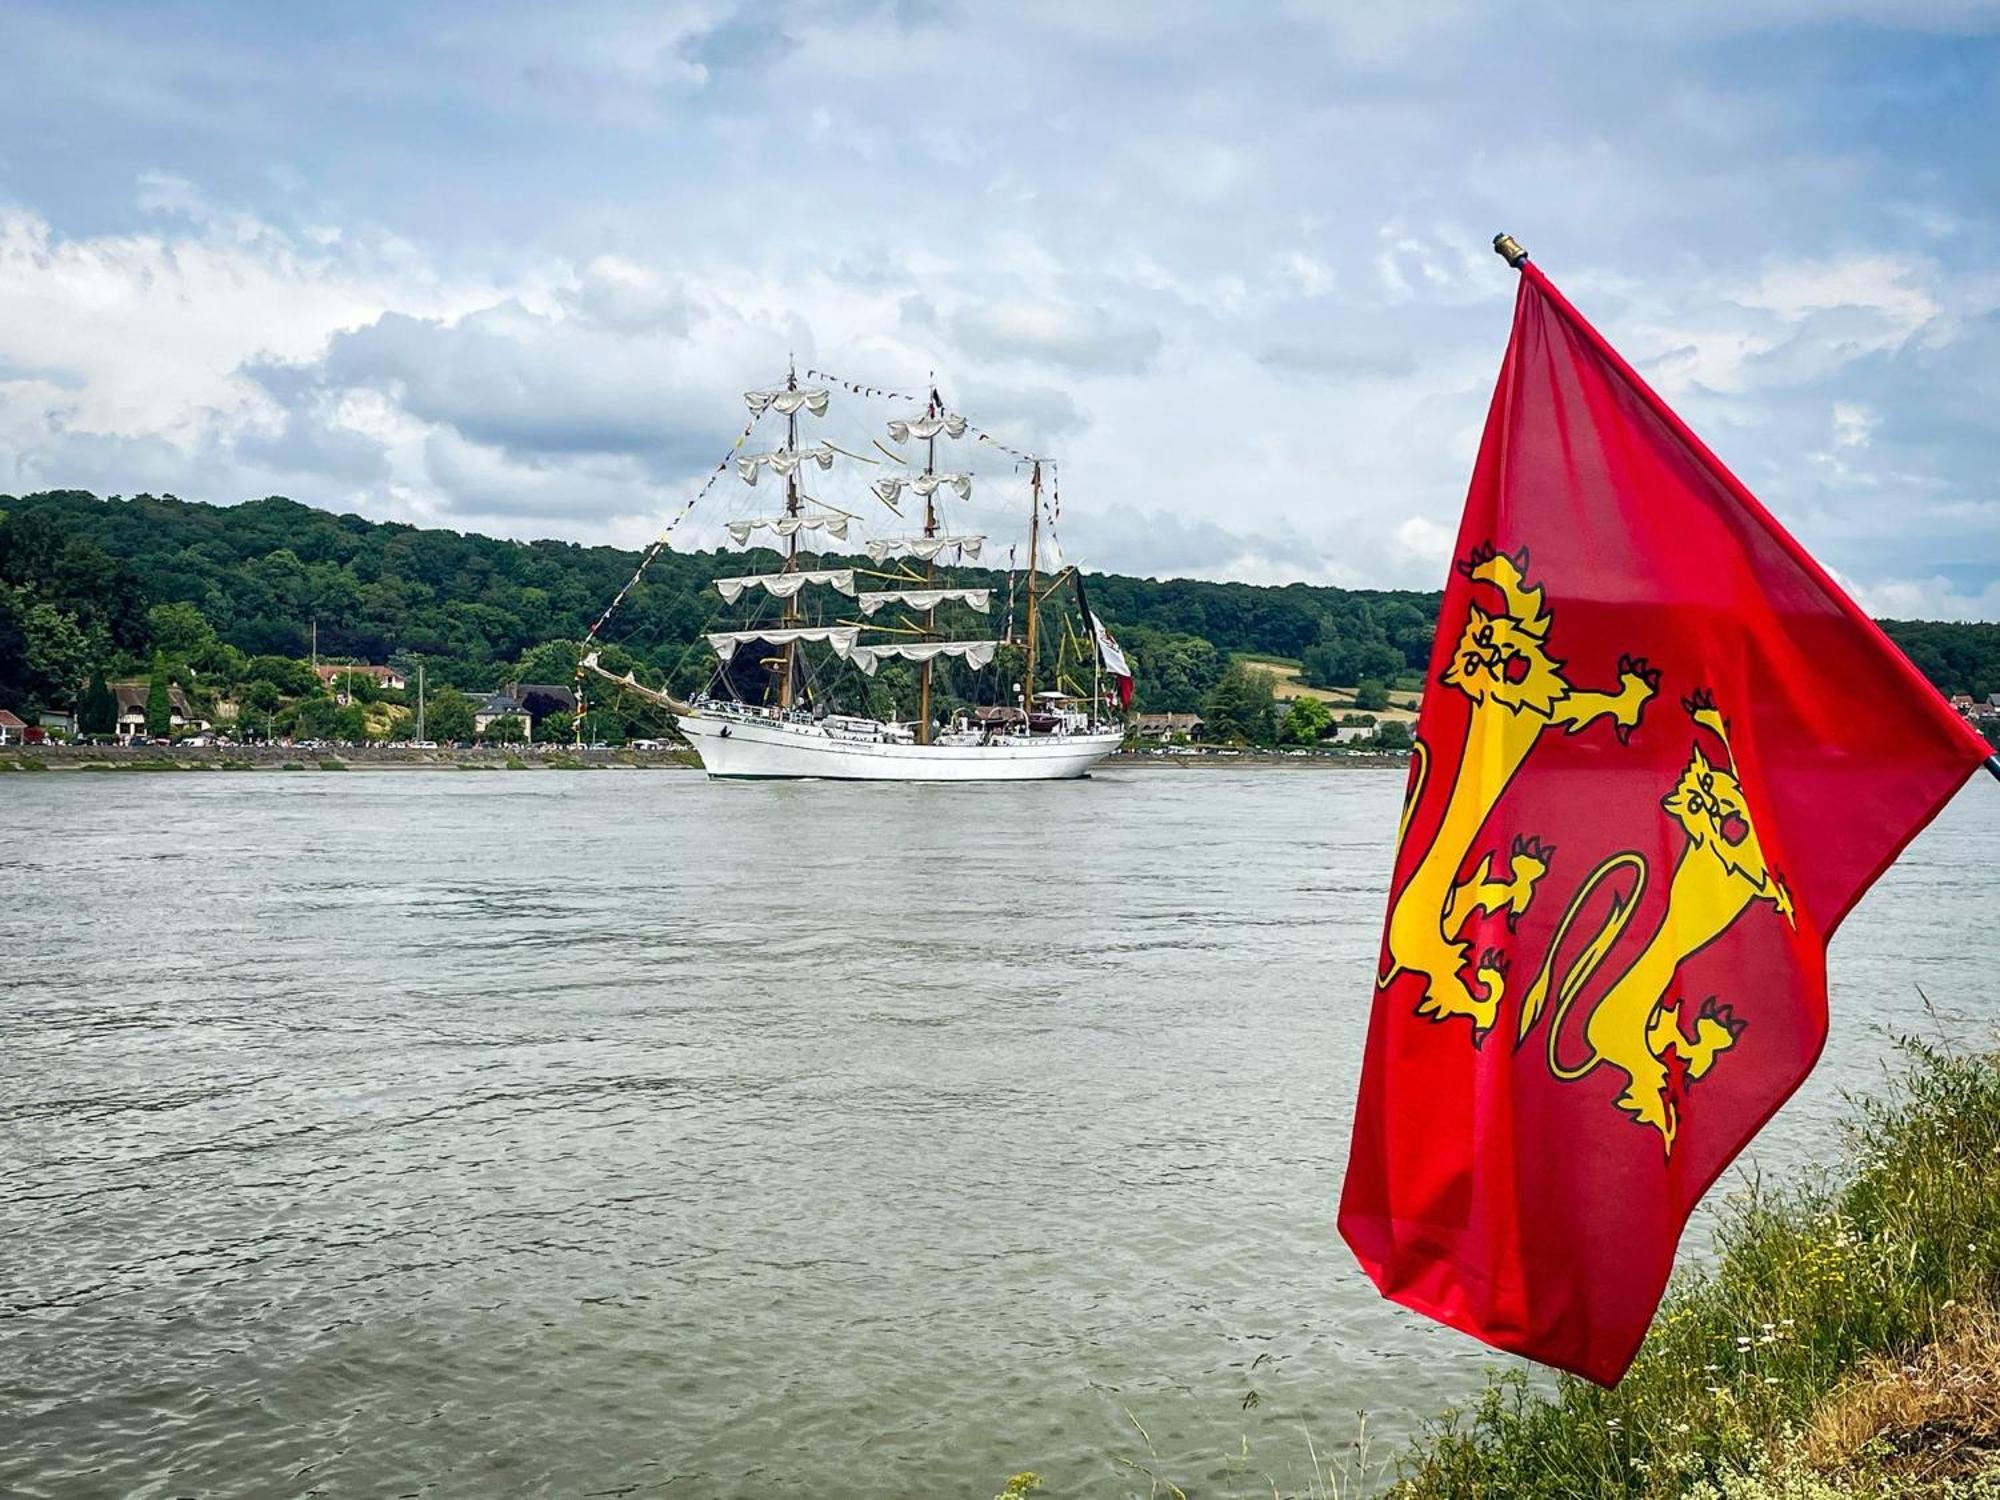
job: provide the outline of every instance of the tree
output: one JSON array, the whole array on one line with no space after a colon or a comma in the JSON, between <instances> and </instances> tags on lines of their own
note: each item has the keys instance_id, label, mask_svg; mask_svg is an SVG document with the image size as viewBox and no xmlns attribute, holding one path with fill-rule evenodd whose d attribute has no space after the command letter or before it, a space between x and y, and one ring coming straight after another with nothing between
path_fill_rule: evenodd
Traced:
<instances>
[{"instance_id":1,"label":"tree","mask_svg":"<svg viewBox=\"0 0 2000 1500\"><path fill-rule=\"evenodd\" d=\"M45 602L32 602L20 614L20 623L26 640L28 673L27 700L31 706L68 710L75 707L87 677L90 662L96 653L87 635L73 616Z\"/></svg>"},{"instance_id":2,"label":"tree","mask_svg":"<svg viewBox=\"0 0 2000 1500\"><path fill-rule=\"evenodd\" d=\"M117 708L116 699L107 686L101 671L93 671L79 705L78 728L83 734L98 735L110 735L116 732Z\"/></svg>"},{"instance_id":3,"label":"tree","mask_svg":"<svg viewBox=\"0 0 2000 1500\"><path fill-rule=\"evenodd\" d=\"M1310 746L1318 742L1333 724L1333 715L1323 702L1313 698L1302 696L1292 700L1281 726L1279 738L1289 744Z\"/></svg>"},{"instance_id":4,"label":"tree","mask_svg":"<svg viewBox=\"0 0 2000 1500\"><path fill-rule=\"evenodd\" d=\"M1254 670L1241 661L1233 661L1204 701L1201 710L1211 737L1260 745L1272 744L1277 738L1277 716L1270 674Z\"/></svg>"},{"instance_id":5,"label":"tree","mask_svg":"<svg viewBox=\"0 0 2000 1500\"><path fill-rule=\"evenodd\" d=\"M172 706L165 662L156 656L149 682L146 709L146 729L149 736L157 738L169 735L171 728Z\"/></svg>"},{"instance_id":6,"label":"tree","mask_svg":"<svg viewBox=\"0 0 2000 1500\"><path fill-rule=\"evenodd\" d=\"M542 642L522 654L507 675L509 681L528 683L569 684L575 679L582 650L578 642L568 639L550 639Z\"/></svg>"},{"instance_id":7,"label":"tree","mask_svg":"<svg viewBox=\"0 0 2000 1500\"><path fill-rule=\"evenodd\" d=\"M216 642L215 634L209 622L194 604L183 602L156 604L147 611L147 623L155 650L175 662L201 665Z\"/></svg>"},{"instance_id":8,"label":"tree","mask_svg":"<svg viewBox=\"0 0 2000 1500\"><path fill-rule=\"evenodd\" d=\"M1400 719L1380 723L1375 736L1376 747L1383 750L1401 751L1412 749L1413 741L1408 724Z\"/></svg>"},{"instance_id":9,"label":"tree","mask_svg":"<svg viewBox=\"0 0 2000 1500\"><path fill-rule=\"evenodd\" d=\"M301 697L322 692L322 686L308 663L278 655L261 655L250 659L244 669L245 679L255 681L268 681L282 694L289 697Z\"/></svg>"},{"instance_id":10,"label":"tree","mask_svg":"<svg viewBox=\"0 0 2000 1500\"><path fill-rule=\"evenodd\" d=\"M575 716L566 710L554 710L544 716L538 729L538 736L541 742L551 744L571 743L575 736Z\"/></svg>"},{"instance_id":11,"label":"tree","mask_svg":"<svg viewBox=\"0 0 2000 1500\"><path fill-rule=\"evenodd\" d=\"M514 715L503 715L490 721L479 736L484 742L498 744L522 743L526 737L526 723L521 717Z\"/></svg>"},{"instance_id":12,"label":"tree","mask_svg":"<svg viewBox=\"0 0 2000 1500\"><path fill-rule=\"evenodd\" d=\"M296 738L322 740L338 738L341 730L340 708L327 698L315 696L300 700L294 713L292 733Z\"/></svg>"},{"instance_id":13,"label":"tree","mask_svg":"<svg viewBox=\"0 0 2000 1500\"><path fill-rule=\"evenodd\" d=\"M0 706L11 708L27 699L31 678L27 635L22 625L16 593L11 589L0 585Z\"/></svg>"},{"instance_id":14,"label":"tree","mask_svg":"<svg viewBox=\"0 0 2000 1500\"><path fill-rule=\"evenodd\" d=\"M1301 659L1301 680L1309 685L1328 687L1349 687L1369 678L1388 679L1406 669L1405 653L1378 638L1370 640L1341 639L1324 642L1309 649Z\"/></svg>"},{"instance_id":15,"label":"tree","mask_svg":"<svg viewBox=\"0 0 2000 1500\"><path fill-rule=\"evenodd\" d=\"M474 717L470 698L450 685L430 686L426 696L426 733L434 741L446 744L470 740L474 733Z\"/></svg>"},{"instance_id":16,"label":"tree","mask_svg":"<svg viewBox=\"0 0 2000 1500\"><path fill-rule=\"evenodd\" d=\"M1354 701L1356 707L1361 710L1378 711L1387 709L1390 705L1387 687L1381 681L1363 681L1356 687Z\"/></svg>"},{"instance_id":17,"label":"tree","mask_svg":"<svg viewBox=\"0 0 2000 1500\"><path fill-rule=\"evenodd\" d=\"M1199 636L1142 627L1119 635L1134 669L1138 708L1153 712L1196 712L1227 668L1227 659L1212 642ZM1002 673L997 680L1005 684L1019 679Z\"/></svg>"},{"instance_id":18,"label":"tree","mask_svg":"<svg viewBox=\"0 0 2000 1500\"><path fill-rule=\"evenodd\" d=\"M337 739L350 743L364 743L370 738L366 709L362 704L356 702L337 709L334 734Z\"/></svg>"}]
</instances>

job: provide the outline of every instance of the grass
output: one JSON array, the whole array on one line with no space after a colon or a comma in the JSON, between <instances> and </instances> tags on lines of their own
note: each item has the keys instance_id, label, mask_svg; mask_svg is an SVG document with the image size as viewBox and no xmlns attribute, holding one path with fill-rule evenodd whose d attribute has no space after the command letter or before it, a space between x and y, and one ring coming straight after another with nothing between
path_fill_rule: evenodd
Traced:
<instances>
[{"instance_id":1,"label":"grass","mask_svg":"<svg viewBox=\"0 0 2000 1500\"><path fill-rule=\"evenodd\" d=\"M1685 1497L1689 1500L1819 1500L1819 1496L2000 1498L2000 1156L2000 1054L1961 1056L1909 1041L1910 1069L1886 1098L1860 1102L1845 1171L1780 1194L1756 1192L1733 1203L1718 1233L1716 1262L1676 1281L1633 1368L1613 1392L1565 1378L1544 1394L1516 1375L1497 1380L1472 1407L1446 1414L1404 1460L1394 1494L1404 1500L1561 1496Z\"/></svg>"}]
</instances>

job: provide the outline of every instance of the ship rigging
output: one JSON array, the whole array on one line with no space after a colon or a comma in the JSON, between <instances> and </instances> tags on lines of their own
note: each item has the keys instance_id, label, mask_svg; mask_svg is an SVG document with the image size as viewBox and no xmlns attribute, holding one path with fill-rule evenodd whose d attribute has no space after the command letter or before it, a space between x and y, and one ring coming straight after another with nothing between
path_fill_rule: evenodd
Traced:
<instances>
[{"instance_id":1,"label":"ship rigging","mask_svg":"<svg viewBox=\"0 0 2000 1500\"><path fill-rule=\"evenodd\" d=\"M1045 459L1000 445L947 407L933 384L915 413L889 419L878 459L802 435L802 419L824 419L833 399L827 386L801 383L794 369L781 385L748 392L744 443L767 413L784 417L784 444L766 451L736 452L721 466L754 490L768 474L784 485L778 513L729 519L722 529L735 545L777 553L777 569L714 578L721 604L778 610L776 619L703 632L716 661L707 687L687 702L606 668L597 649L588 649L579 668L668 709L712 776L954 781L1056 779L1086 775L1123 737L1102 687L1108 671L1121 709L1130 699L1129 669L1104 623L1087 608L1080 575L1058 563L1052 580L1043 564L1055 538L1044 489ZM952 569L979 562L989 537L948 521L947 502L962 513L977 480L965 456L940 467L940 445L971 441L1000 448L1027 472L1028 521L1022 634L1014 636L1012 566L1001 636L953 634L950 625L992 615L994 584L952 577ZM807 476L832 471L840 461L893 465L856 503L892 516L898 532L870 537L864 515L810 495ZM955 687L992 667L1004 646L1017 649L1020 666L1012 702L974 709L960 698L946 715L939 712L939 664L953 662ZM1064 577L1073 578L1084 632L1064 628L1055 688L1037 687L1044 647L1040 612ZM914 666L914 714L902 720L871 681L885 664L898 660ZM825 670L842 666L858 673L861 707L844 712ZM1072 651L1092 661L1089 695L1061 672ZM587 647L665 541L664 535L592 631ZM919 526L904 514L905 494L923 505ZM989 681L978 696L1002 696Z\"/></svg>"}]
</instances>

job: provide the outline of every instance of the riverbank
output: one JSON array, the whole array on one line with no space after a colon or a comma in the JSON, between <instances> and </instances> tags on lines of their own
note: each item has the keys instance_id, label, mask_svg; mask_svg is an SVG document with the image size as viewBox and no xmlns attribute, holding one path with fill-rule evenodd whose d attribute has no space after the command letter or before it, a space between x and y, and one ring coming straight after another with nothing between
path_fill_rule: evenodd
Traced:
<instances>
[{"instance_id":1,"label":"riverbank","mask_svg":"<svg viewBox=\"0 0 2000 1500\"><path fill-rule=\"evenodd\" d=\"M1224 770L1239 769L1334 770L1408 768L1408 752L1216 750L1179 751L1140 750L1117 752L1103 764L1108 768L1136 768L1170 770Z\"/></svg>"},{"instance_id":2,"label":"riverbank","mask_svg":"<svg viewBox=\"0 0 2000 1500\"><path fill-rule=\"evenodd\" d=\"M332 746L313 748L294 746L69 746L43 745L0 749L0 772L72 772L135 773L235 771L334 771L415 770L462 771L638 769L688 769L698 764L687 750L577 749L570 746L524 747L517 749L419 749L385 746Z\"/></svg>"},{"instance_id":3,"label":"riverbank","mask_svg":"<svg viewBox=\"0 0 2000 1500\"><path fill-rule=\"evenodd\" d=\"M1847 1165L1824 1182L1737 1202L1717 1236L1714 1264L1676 1282L1634 1367L1615 1391L1564 1378L1546 1395L1518 1377L1497 1381L1474 1407L1446 1416L1404 1460L1391 1493L1406 1500L1602 1495L1693 1500L1915 1500L1918 1496L1989 1500L2000 1492L2000 1055L1953 1056L1911 1044L1909 1072L1886 1098L1863 1099L1849 1135Z\"/></svg>"},{"instance_id":4,"label":"riverbank","mask_svg":"<svg viewBox=\"0 0 2000 1500\"><path fill-rule=\"evenodd\" d=\"M511 749L416 749L386 746L331 746L314 749L292 746L83 746L41 745L0 749L0 772L74 771L142 773L180 771L514 770L699 769L695 755L689 750L577 749L571 746L540 746ZM1225 751L1189 752L1138 751L1116 753L1103 764L1105 769L1213 770L1244 769L1328 770L1400 768L1407 765L1408 755L1349 752L1287 754L1283 752Z\"/></svg>"}]
</instances>

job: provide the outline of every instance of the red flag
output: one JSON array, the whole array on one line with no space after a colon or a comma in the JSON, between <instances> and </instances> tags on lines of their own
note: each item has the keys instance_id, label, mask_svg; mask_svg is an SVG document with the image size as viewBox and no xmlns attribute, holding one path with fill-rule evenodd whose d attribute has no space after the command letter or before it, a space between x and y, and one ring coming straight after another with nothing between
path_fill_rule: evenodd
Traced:
<instances>
[{"instance_id":1,"label":"red flag","mask_svg":"<svg viewBox=\"0 0 2000 1500\"><path fill-rule=\"evenodd\" d=\"M1810 1071L1826 1038L1825 946L1843 916L1990 752L1877 628L1532 265L1523 266L1512 333L1474 471L1420 716L1340 1218L1343 1236L1386 1296L1500 1347L1611 1384L1630 1364L1663 1291L1685 1219L1706 1189Z\"/></svg>"}]
</instances>

